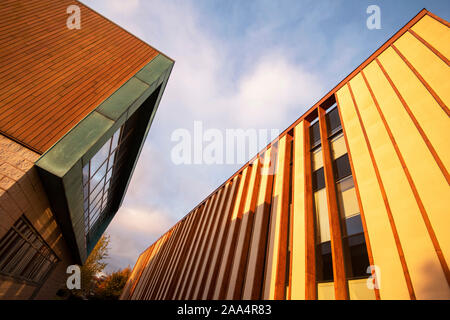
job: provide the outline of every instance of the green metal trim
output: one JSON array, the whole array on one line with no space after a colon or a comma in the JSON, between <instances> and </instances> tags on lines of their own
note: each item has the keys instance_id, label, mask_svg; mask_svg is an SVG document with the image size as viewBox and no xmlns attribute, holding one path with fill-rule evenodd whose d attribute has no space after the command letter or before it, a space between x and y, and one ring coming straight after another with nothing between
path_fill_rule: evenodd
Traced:
<instances>
[{"instance_id":1,"label":"green metal trim","mask_svg":"<svg viewBox=\"0 0 450 320\"><path fill-rule=\"evenodd\" d=\"M126 193L137 163L137 161L139 158L145 141L147 137L158 107L165 89L174 64L172 61L164 57L166 61L165 65L169 68L166 72L161 75L164 78L154 82L155 83L161 83L161 89L158 96L156 103L151 115L150 120L145 131L143 138L138 150L138 154L135 162L131 170L131 173L125 187L125 193ZM122 198L119 206L121 206L124 198ZM169 64L166 62L168 61L172 62ZM156 90L156 84L154 88Z\"/></svg>"},{"instance_id":2,"label":"green metal trim","mask_svg":"<svg viewBox=\"0 0 450 320\"><path fill-rule=\"evenodd\" d=\"M90 244L88 249L85 239L82 180L82 168L100 149L119 127L123 125L143 104L157 88L161 87L146 129L142 136L132 143L139 143L137 157L132 162L131 173L127 178L123 194L114 196L120 197L118 209L121 205L136 164L172 69L174 62L163 55L159 54L82 120L39 158L35 163L40 175L58 222L69 245L74 252L75 259L79 262L84 262L88 255L95 244ZM98 230L102 232L95 238L99 238L109 224L117 210L114 210Z\"/></svg>"}]
</instances>

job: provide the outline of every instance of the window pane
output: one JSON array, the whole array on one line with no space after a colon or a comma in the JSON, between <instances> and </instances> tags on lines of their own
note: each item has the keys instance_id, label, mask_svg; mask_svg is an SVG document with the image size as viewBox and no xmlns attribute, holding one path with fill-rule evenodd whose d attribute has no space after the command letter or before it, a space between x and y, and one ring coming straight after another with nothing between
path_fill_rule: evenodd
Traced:
<instances>
[{"instance_id":1,"label":"window pane","mask_svg":"<svg viewBox=\"0 0 450 320\"><path fill-rule=\"evenodd\" d=\"M83 168L84 179L87 180L86 186L84 191L85 207L85 224L86 234L88 233L97 219L102 216L104 210L107 205L106 200L107 198L106 193L110 183L105 178L109 180L112 178L113 169L112 169L115 159L116 152L113 150L120 145L121 127L114 134L90 160L90 171L84 168L89 168L89 164Z\"/></svg>"},{"instance_id":2,"label":"window pane","mask_svg":"<svg viewBox=\"0 0 450 320\"><path fill-rule=\"evenodd\" d=\"M315 171L322 167L323 167L323 161L322 150L321 148L317 148L311 152L312 162L312 170Z\"/></svg>"},{"instance_id":3,"label":"window pane","mask_svg":"<svg viewBox=\"0 0 450 320\"><path fill-rule=\"evenodd\" d=\"M43 266L44 262L49 262L50 267L58 260L51 250L23 215L18 219L14 225L0 241L0 274L17 277L39 284L44 277L36 278L34 273L39 272L45 276L51 269Z\"/></svg>"},{"instance_id":4,"label":"window pane","mask_svg":"<svg viewBox=\"0 0 450 320\"><path fill-rule=\"evenodd\" d=\"M332 242L328 241L321 244L317 245L316 250L316 264L317 268L316 273L316 277L317 281L333 281L333 271L332 260L331 243Z\"/></svg>"},{"instance_id":5,"label":"window pane","mask_svg":"<svg viewBox=\"0 0 450 320\"><path fill-rule=\"evenodd\" d=\"M330 240L330 231L329 226L328 213L326 193L326 189L324 188L314 193L314 204L316 220L316 229L317 243L325 242Z\"/></svg>"},{"instance_id":6,"label":"window pane","mask_svg":"<svg viewBox=\"0 0 450 320\"><path fill-rule=\"evenodd\" d=\"M339 210L342 218L347 218L359 214L359 207L357 199L356 193L352 176L350 176L342 180L336 184L337 188L337 194Z\"/></svg>"},{"instance_id":7,"label":"window pane","mask_svg":"<svg viewBox=\"0 0 450 320\"><path fill-rule=\"evenodd\" d=\"M314 147L320 144L320 130L319 123L317 120L317 122L313 124L310 128L310 141L311 147Z\"/></svg>"},{"instance_id":8,"label":"window pane","mask_svg":"<svg viewBox=\"0 0 450 320\"><path fill-rule=\"evenodd\" d=\"M349 176L352 174L350 165L348 157L348 154L344 154L344 155L338 158L334 161L333 162L335 180L337 181Z\"/></svg>"},{"instance_id":9,"label":"window pane","mask_svg":"<svg viewBox=\"0 0 450 320\"><path fill-rule=\"evenodd\" d=\"M88 198L91 203L102 190L104 186L104 178L102 178L102 180L98 183L97 184L93 190L91 190L91 192Z\"/></svg>"},{"instance_id":10,"label":"window pane","mask_svg":"<svg viewBox=\"0 0 450 320\"><path fill-rule=\"evenodd\" d=\"M345 228L344 235L347 236L362 233L364 232L362 224L361 216L362 215L358 214L356 215L345 219L345 225L344 223Z\"/></svg>"},{"instance_id":11,"label":"window pane","mask_svg":"<svg viewBox=\"0 0 450 320\"><path fill-rule=\"evenodd\" d=\"M324 171L323 167L318 170L312 173L312 187L313 191L316 191L326 187L325 186Z\"/></svg>"},{"instance_id":12,"label":"window pane","mask_svg":"<svg viewBox=\"0 0 450 320\"><path fill-rule=\"evenodd\" d=\"M101 166L101 167L97 172L91 179L90 186L91 184L91 193L94 188L96 188L97 184L103 179L106 174L106 163Z\"/></svg>"},{"instance_id":13,"label":"window pane","mask_svg":"<svg viewBox=\"0 0 450 320\"><path fill-rule=\"evenodd\" d=\"M106 177L106 182L109 182L111 180L111 176L113 171L113 169L110 169L107 174Z\"/></svg>"},{"instance_id":14,"label":"window pane","mask_svg":"<svg viewBox=\"0 0 450 320\"><path fill-rule=\"evenodd\" d=\"M112 138L112 141L111 152L114 151L118 144L119 138L121 131L122 128L119 128L115 133Z\"/></svg>"},{"instance_id":15,"label":"window pane","mask_svg":"<svg viewBox=\"0 0 450 320\"><path fill-rule=\"evenodd\" d=\"M99 190L97 194L90 197L90 211L92 215L92 212L99 204L102 198L102 194L103 190L102 188L99 188Z\"/></svg>"},{"instance_id":16,"label":"window pane","mask_svg":"<svg viewBox=\"0 0 450 320\"><path fill-rule=\"evenodd\" d=\"M331 139L330 143L331 155L333 160L337 159L338 158L347 153L347 151L344 137L343 133L342 133L337 136L332 139Z\"/></svg>"},{"instance_id":17,"label":"window pane","mask_svg":"<svg viewBox=\"0 0 450 320\"><path fill-rule=\"evenodd\" d=\"M110 170L113 166L115 158L117 151L116 151L114 152L110 155L110 157L108 163L108 170Z\"/></svg>"},{"instance_id":18,"label":"window pane","mask_svg":"<svg viewBox=\"0 0 450 320\"><path fill-rule=\"evenodd\" d=\"M331 135L341 129L341 124L337 107L327 113L326 118L327 122L328 134Z\"/></svg>"},{"instance_id":19,"label":"window pane","mask_svg":"<svg viewBox=\"0 0 450 320\"><path fill-rule=\"evenodd\" d=\"M89 176L89 163L87 163L83 168L83 185L84 185L88 182L90 174Z\"/></svg>"},{"instance_id":20,"label":"window pane","mask_svg":"<svg viewBox=\"0 0 450 320\"><path fill-rule=\"evenodd\" d=\"M367 277L368 275L366 272L368 266L370 265L368 257L364 234L359 234L343 239L344 247L344 251L350 256L346 261L346 270L348 278L357 277Z\"/></svg>"},{"instance_id":21,"label":"window pane","mask_svg":"<svg viewBox=\"0 0 450 320\"><path fill-rule=\"evenodd\" d=\"M90 171L91 177L103 163L107 158L109 154L110 143L110 139L103 146L93 157L90 161L91 165L91 173Z\"/></svg>"}]
</instances>

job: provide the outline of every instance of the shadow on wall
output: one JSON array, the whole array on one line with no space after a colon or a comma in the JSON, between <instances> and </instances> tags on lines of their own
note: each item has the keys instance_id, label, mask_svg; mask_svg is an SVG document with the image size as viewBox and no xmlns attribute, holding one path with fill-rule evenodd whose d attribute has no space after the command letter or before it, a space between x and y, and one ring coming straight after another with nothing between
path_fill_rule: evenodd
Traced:
<instances>
[{"instance_id":1,"label":"shadow on wall","mask_svg":"<svg viewBox=\"0 0 450 320\"><path fill-rule=\"evenodd\" d=\"M0 161L2 168L8 167L8 171L0 170L0 240L4 237L20 217L24 215L37 232L54 252L58 258L58 261L51 270L40 285L38 285L21 278L19 273L14 276L2 274L0 268L0 299L54 299L56 296L56 292L66 281L66 270L67 266L73 264L73 260L59 228L53 215L45 192L41 183L36 169L31 162L29 168L18 168L4 162Z\"/></svg>"},{"instance_id":2,"label":"shadow on wall","mask_svg":"<svg viewBox=\"0 0 450 320\"><path fill-rule=\"evenodd\" d=\"M442 277L437 277L436 275L443 272L441 266L427 260L423 264L421 268L421 276L424 280L422 286L417 290L421 293L419 298L430 300L450 300L450 287L442 284Z\"/></svg>"}]
</instances>

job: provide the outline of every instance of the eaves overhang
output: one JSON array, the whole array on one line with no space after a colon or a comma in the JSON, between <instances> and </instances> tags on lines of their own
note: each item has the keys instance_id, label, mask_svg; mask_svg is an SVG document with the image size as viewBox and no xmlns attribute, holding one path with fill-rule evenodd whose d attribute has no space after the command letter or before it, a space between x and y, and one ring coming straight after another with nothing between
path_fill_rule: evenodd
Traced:
<instances>
[{"instance_id":1,"label":"eaves overhang","mask_svg":"<svg viewBox=\"0 0 450 320\"><path fill-rule=\"evenodd\" d=\"M36 165L53 211L67 243L73 253L74 259L79 263L83 263L109 224L122 203L132 175L172 69L174 62L162 54L158 55L105 100L59 140L37 160ZM133 116L139 119L136 123L130 143L132 147L127 154L125 163L121 168L121 178L118 187L113 195L114 201L105 218L95 229L94 234L87 239L84 226L83 191L83 168L100 149L126 121Z\"/></svg>"}]
</instances>

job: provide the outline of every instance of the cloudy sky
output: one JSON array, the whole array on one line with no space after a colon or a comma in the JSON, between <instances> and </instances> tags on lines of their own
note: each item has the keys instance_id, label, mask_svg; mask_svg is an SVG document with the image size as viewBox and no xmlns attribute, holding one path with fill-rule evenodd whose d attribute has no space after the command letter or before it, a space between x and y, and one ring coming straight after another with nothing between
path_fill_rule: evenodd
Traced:
<instances>
[{"instance_id":1,"label":"cloudy sky","mask_svg":"<svg viewBox=\"0 0 450 320\"><path fill-rule=\"evenodd\" d=\"M171 150L177 143L170 140L174 130L181 128L193 131L194 121L202 121L204 130L211 129L275 129L284 130L371 54L424 7L448 21L450 20L450 4L448 0L401 0L394 1L332 0L328 1L306 0L280 1L248 0L244 1L232 0L81 0L87 5L177 61L174 68L137 166L123 205L107 230L111 237L111 246L108 271L134 265L138 255L236 171L243 164L225 165L175 165L171 158ZM375 3L381 8L381 30L370 30L366 27L367 7Z\"/></svg>"}]
</instances>

